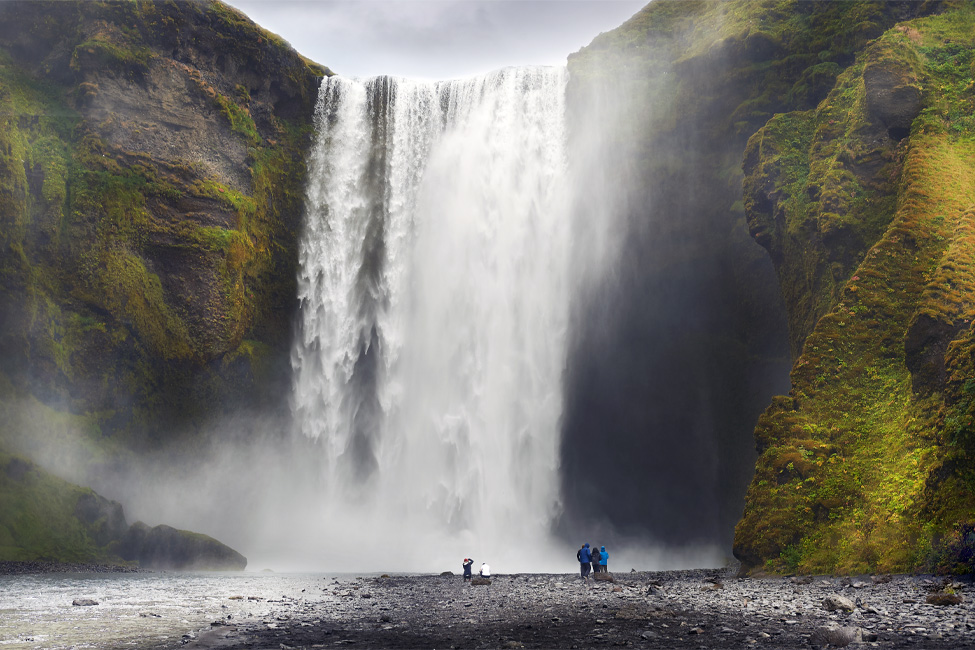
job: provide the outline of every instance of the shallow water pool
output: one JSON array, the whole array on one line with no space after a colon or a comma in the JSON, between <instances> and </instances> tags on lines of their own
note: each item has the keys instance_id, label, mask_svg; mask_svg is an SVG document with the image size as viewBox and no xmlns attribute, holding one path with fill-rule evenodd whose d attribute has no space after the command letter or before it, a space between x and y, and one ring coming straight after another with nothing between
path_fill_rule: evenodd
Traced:
<instances>
[{"instance_id":1,"label":"shallow water pool","mask_svg":"<svg viewBox=\"0 0 975 650\"><path fill-rule=\"evenodd\" d=\"M324 586L345 579L316 574L197 573L122 573L112 574L75 574L0 575L0 650L27 648L172 648L180 646L185 635L196 635L216 621L232 621L249 617L265 617L282 610L281 603L320 602ZM75 599L91 599L99 604L92 606L73 606Z\"/></svg>"}]
</instances>

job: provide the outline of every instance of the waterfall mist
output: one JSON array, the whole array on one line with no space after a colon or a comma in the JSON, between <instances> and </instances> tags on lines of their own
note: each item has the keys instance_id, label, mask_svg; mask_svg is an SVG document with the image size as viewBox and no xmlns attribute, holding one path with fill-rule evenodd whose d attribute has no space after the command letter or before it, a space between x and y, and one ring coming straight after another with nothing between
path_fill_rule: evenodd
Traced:
<instances>
[{"instance_id":1,"label":"waterfall mist","mask_svg":"<svg viewBox=\"0 0 975 650\"><path fill-rule=\"evenodd\" d=\"M714 563L729 559L734 527L740 516L755 460L754 425L772 394L788 392L789 354L784 310L770 260L749 236L741 209L740 153L748 133L709 133L706 127L718 118L696 116L695 94L723 77L721 60L695 71L661 65L639 73L582 77L570 85L570 151L575 177L588 179L587 192L576 204L577 223L600 222L605 236L593 272L583 280L573 302L565 383L565 402L560 453L564 510L558 525L561 534L606 539L617 545L639 540L665 552L697 552L697 562ZM586 258L582 245L572 255Z\"/></svg>"}]
</instances>

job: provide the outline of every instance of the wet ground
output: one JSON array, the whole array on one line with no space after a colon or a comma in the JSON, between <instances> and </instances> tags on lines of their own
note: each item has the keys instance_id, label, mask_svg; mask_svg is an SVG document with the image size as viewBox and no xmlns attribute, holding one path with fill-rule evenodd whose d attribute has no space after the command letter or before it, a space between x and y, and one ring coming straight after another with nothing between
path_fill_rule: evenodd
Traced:
<instances>
[{"instance_id":1,"label":"wet ground","mask_svg":"<svg viewBox=\"0 0 975 650\"><path fill-rule=\"evenodd\" d=\"M738 579L726 570L615 573L615 582L584 581L571 574L496 575L487 587L465 584L459 576L337 576L317 574L111 574L91 573L0 575L0 650L26 648L321 648L349 646L368 648L794 648L835 647L862 641L856 648L975 648L975 589L969 581L950 581L947 595L943 578L930 576L834 577ZM941 605L927 602L934 593L948 596ZM846 605L848 609L827 609L829 598Z\"/></svg>"},{"instance_id":2,"label":"wet ground","mask_svg":"<svg viewBox=\"0 0 975 650\"><path fill-rule=\"evenodd\" d=\"M320 592L283 606L271 617L215 626L188 644L195 648L306 648L347 646L395 648L566 648L617 647L656 648L790 648L837 647L853 642L880 648L975 648L975 607L966 595L971 585L957 583L950 589L963 600L960 604L934 605L927 602L929 593L942 591L944 580L931 577L737 579L715 570L616 574L614 582L584 582L576 576L538 574L494 577L490 586L465 585L459 576L412 576L321 581ZM846 598L853 610L827 609L823 601L836 595Z\"/></svg>"}]
</instances>

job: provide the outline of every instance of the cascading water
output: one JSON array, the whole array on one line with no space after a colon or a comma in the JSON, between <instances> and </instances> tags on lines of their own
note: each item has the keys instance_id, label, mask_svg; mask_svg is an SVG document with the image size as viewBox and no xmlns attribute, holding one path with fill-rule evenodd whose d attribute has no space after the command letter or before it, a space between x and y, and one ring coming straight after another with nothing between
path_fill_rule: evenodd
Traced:
<instances>
[{"instance_id":1,"label":"cascading water","mask_svg":"<svg viewBox=\"0 0 975 650\"><path fill-rule=\"evenodd\" d=\"M564 133L565 69L519 67L464 81L427 83L382 77L364 81L333 77L323 82L317 112L318 137L310 161L306 228L300 246L300 332L293 352L295 410L302 433L320 442L324 458L322 503L326 545L355 546L359 569L430 570L459 563L465 555L494 562L503 571L551 566L549 530L559 508L557 465L569 294L570 221Z\"/></svg>"}]
</instances>

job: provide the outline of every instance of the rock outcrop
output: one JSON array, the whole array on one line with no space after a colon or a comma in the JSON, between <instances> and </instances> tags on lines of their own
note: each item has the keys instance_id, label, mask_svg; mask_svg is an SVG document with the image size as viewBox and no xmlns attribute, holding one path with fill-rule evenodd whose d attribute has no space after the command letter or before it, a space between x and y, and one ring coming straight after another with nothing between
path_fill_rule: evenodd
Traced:
<instances>
[{"instance_id":1,"label":"rock outcrop","mask_svg":"<svg viewBox=\"0 0 975 650\"><path fill-rule=\"evenodd\" d=\"M241 554L211 537L162 525L150 527L142 522L135 522L119 540L115 549L123 559L138 562L140 567L158 570L175 570L180 571L203 570L243 570L248 562Z\"/></svg>"},{"instance_id":2,"label":"rock outcrop","mask_svg":"<svg viewBox=\"0 0 975 650\"><path fill-rule=\"evenodd\" d=\"M26 458L0 453L0 492L5 496L0 502L0 562L34 563L38 562L89 563L132 566L157 570L243 570L248 562L241 554L211 537L162 525L151 528L140 521L128 526L121 504L56 477Z\"/></svg>"}]
</instances>

